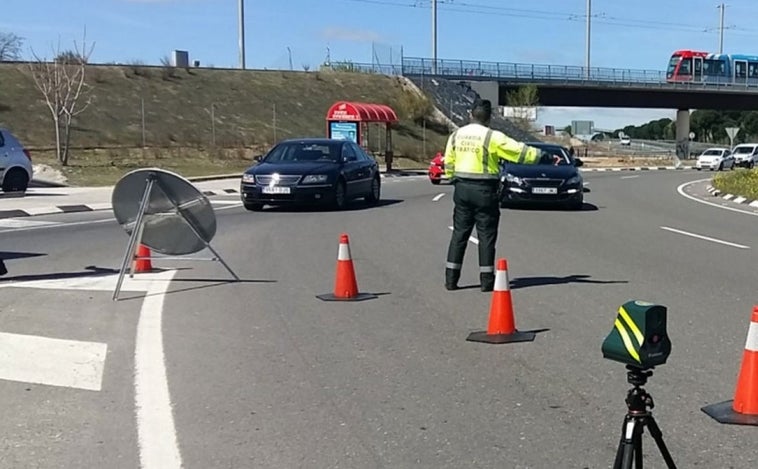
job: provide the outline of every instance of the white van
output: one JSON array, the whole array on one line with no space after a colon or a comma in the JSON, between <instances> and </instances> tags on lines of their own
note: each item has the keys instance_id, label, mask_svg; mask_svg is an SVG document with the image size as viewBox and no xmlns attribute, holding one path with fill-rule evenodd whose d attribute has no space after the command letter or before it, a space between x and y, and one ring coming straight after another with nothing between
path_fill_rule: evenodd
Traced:
<instances>
[{"instance_id":1,"label":"white van","mask_svg":"<svg viewBox=\"0 0 758 469\"><path fill-rule=\"evenodd\" d=\"M735 158L735 165L739 167L744 167L752 169L758 162L758 144L754 143L746 143L737 145L733 148L732 153Z\"/></svg>"}]
</instances>

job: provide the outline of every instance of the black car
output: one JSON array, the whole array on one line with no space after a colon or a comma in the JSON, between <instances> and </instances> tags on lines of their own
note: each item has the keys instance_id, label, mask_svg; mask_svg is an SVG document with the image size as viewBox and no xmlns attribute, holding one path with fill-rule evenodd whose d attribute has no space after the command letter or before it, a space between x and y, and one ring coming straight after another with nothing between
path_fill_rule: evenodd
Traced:
<instances>
[{"instance_id":1,"label":"black car","mask_svg":"<svg viewBox=\"0 0 758 469\"><path fill-rule=\"evenodd\" d=\"M509 163L501 164L501 190L500 197L501 207L505 207L519 203L542 203L554 205L560 205L576 210L583 208L583 178L578 168L584 164L579 158L575 158L566 148L560 145L537 142L530 142L526 144L542 149L542 157L539 164L532 165ZM556 165L555 155L560 157Z\"/></svg>"},{"instance_id":2,"label":"black car","mask_svg":"<svg viewBox=\"0 0 758 469\"><path fill-rule=\"evenodd\" d=\"M259 163L246 170L241 179L241 199L246 209L256 211L262 209L264 205L306 204L325 204L341 210L352 199L363 198L370 203L376 203L380 200L381 180L378 163L360 147L352 141L323 138L308 138L304 139L288 139L279 142L264 155L258 158Z\"/></svg>"}]
</instances>

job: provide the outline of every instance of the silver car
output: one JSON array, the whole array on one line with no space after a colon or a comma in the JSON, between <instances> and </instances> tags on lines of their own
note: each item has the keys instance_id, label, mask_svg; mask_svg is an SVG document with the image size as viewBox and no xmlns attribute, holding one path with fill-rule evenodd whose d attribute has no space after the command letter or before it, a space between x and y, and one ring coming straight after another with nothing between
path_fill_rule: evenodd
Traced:
<instances>
[{"instance_id":1,"label":"silver car","mask_svg":"<svg viewBox=\"0 0 758 469\"><path fill-rule=\"evenodd\" d=\"M4 128L0 128L0 188L5 192L25 193L33 176L33 170L31 156L29 152L10 131Z\"/></svg>"}]
</instances>

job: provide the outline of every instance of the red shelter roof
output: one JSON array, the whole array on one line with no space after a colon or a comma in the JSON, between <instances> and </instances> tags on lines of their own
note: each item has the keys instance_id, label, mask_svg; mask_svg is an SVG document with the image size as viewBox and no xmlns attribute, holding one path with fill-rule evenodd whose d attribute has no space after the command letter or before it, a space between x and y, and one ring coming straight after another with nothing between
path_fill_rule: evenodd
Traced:
<instances>
[{"instance_id":1,"label":"red shelter roof","mask_svg":"<svg viewBox=\"0 0 758 469\"><path fill-rule=\"evenodd\" d=\"M356 102L340 101L333 104L328 111L326 117L327 121L351 121L374 122L394 122L398 121L397 115L393 109L387 105Z\"/></svg>"}]
</instances>

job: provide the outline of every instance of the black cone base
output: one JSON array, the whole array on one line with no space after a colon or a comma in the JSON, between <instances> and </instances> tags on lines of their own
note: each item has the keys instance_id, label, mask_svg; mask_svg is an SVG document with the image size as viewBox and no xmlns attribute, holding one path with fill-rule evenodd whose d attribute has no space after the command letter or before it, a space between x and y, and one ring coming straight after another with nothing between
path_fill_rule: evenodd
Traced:
<instances>
[{"instance_id":1,"label":"black cone base","mask_svg":"<svg viewBox=\"0 0 758 469\"><path fill-rule=\"evenodd\" d=\"M467 338L466 341L479 342L493 344L498 344L522 342L530 342L534 340L537 334L533 332L525 332L515 331L509 334L489 334L485 331L471 333Z\"/></svg>"},{"instance_id":2,"label":"black cone base","mask_svg":"<svg viewBox=\"0 0 758 469\"><path fill-rule=\"evenodd\" d=\"M332 293L317 295L316 297L324 301L350 302L354 302L361 301L378 298L378 296L374 294L370 293L359 293L353 297L338 297Z\"/></svg>"},{"instance_id":3,"label":"black cone base","mask_svg":"<svg viewBox=\"0 0 758 469\"><path fill-rule=\"evenodd\" d=\"M4 263L3 260L0 259L0 276L2 276L8 273L7 268L6 268Z\"/></svg>"},{"instance_id":4,"label":"black cone base","mask_svg":"<svg viewBox=\"0 0 758 469\"><path fill-rule=\"evenodd\" d=\"M723 402L702 407L701 410L720 423L725 424L745 425L754 426L758 426L758 415L748 414L741 414L734 411L732 407L733 400Z\"/></svg>"}]
</instances>

